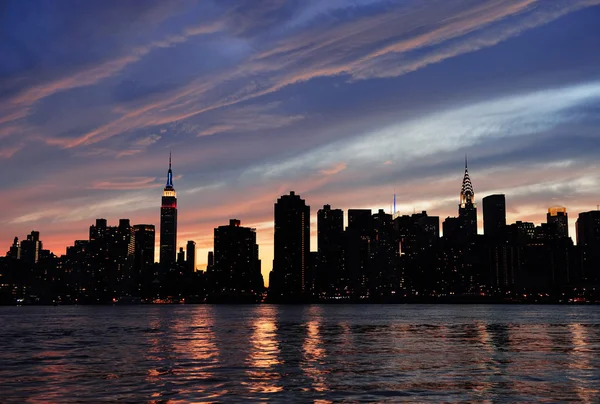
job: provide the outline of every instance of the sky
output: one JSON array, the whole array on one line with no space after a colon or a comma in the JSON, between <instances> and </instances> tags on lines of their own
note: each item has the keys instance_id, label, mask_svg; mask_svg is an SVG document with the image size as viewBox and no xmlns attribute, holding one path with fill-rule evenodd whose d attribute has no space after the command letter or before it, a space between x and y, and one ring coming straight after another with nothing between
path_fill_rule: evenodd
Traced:
<instances>
[{"instance_id":1,"label":"sky","mask_svg":"<svg viewBox=\"0 0 600 404\"><path fill-rule=\"evenodd\" d=\"M40 231L44 246L59 256L77 239L85 239L96 218L106 218L111 226L123 218L159 226L161 193L166 181L169 152L173 155L174 185L178 195L178 245L196 240L199 269L204 269L213 241L213 229L237 217L243 225L256 228L265 282L271 269L273 252L273 205L279 196L295 190L311 207L312 250L316 249L316 211L325 204L346 210L352 208L390 209L395 191L399 214L426 211L441 218L456 216L466 154L479 208L479 232L483 231L481 198L494 193L506 193L508 223L521 220L543 223L548 207L559 205L568 209L572 237L578 212L594 210L600 202L600 51L600 0L401 0L247 0L161 1L0 0L0 168L4 174L0 200L0 251L32 230Z\"/></svg>"}]
</instances>

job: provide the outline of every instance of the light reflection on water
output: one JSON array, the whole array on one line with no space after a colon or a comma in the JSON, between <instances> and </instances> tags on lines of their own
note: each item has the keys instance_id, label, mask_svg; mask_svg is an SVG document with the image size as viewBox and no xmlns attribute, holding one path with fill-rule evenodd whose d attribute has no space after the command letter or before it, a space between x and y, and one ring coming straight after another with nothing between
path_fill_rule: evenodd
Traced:
<instances>
[{"instance_id":1,"label":"light reflection on water","mask_svg":"<svg viewBox=\"0 0 600 404\"><path fill-rule=\"evenodd\" d=\"M289 306L258 305L250 306L22 307L0 307L0 402L88 402L117 401L163 403L255 401L348 401L513 402L574 401L592 403L600 401L600 306L376 306Z\"/></svg>"}]
</instances>

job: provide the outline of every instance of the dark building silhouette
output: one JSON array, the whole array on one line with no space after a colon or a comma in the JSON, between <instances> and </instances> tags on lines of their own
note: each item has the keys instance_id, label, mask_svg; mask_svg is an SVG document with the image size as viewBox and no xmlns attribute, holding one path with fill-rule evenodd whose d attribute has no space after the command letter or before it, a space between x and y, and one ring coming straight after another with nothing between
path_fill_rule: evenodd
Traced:
<instances>
[{"instance_id":1,"label":"dark building silhouette","mask_svg":"<svg viewBox=\"0 0 600 404\"><path fill-rule=\"evenodd\" d=\"M134 236L134 266L135 270L139 275L150 270L154 263L155 249L155 226L147 224L139 224L133 226Z\"/></svg>"},{"instance_id":2,"label":"dark building silhouette","mask_svg":"<svg viewBox=\"0 0 600 404\"><path fill-rule=\"evenodd\" d=\"M368 274L368 284L369 296L374 299L380 299L387 296L398 288L396 270L398 265L399 251L399 242L394 224L393 216L380 209L378 212L372 215L372 226L369 269Z\"/></svg>"},{"instance_id":3,"label":"dark building silhouette","mask_svg":"<svg viewBox=\"0 0 600 404\"><path fill-rule=\"evenodd\" d=\"M467 236L472 236L477 234L477 207L476 209L474 190L468 171L467 159L465 157L465 171L462 185L460 195L459 212L459 216L463 233Z\"/></svg>"},{"instance_id":4,"label":"dark building silhouette","mask_svg":"<svg viewBox=\"0 0 600 404\"><path fill-rule=\"evenodd\" d=\"M177 259L176 261L179 267L184 267L186 262L185 259L185 251L183 247L180 247L180 248L177 254Z\"/></svg>"},{"instance_id":5,"label":"dark building silhouette","mask_svg":"<svg viewBox=\"0 0 600 404\"><path fill-rule=\"evenodd\" d=\"M348 224L347 229L355 231L364 236L369 235L372 228L372 213L370 209L348 209Z\"/></svg>"},{"instance_id":6,"label":"dark building silhouette","mask_svg":"<svg viewBox=\"0 0 600 404\"><path fill-rule=\"evenodd\" d=\"M21 258L21 249L18 237L15 237L13 243L9 249L9 250L6 255L7 258L18 260Z\"/></svg>"},{"instance_id":7,"label":"dark building silhouette","mask_svg":"<svg viewBox=\"0 0 600 404\"><path fill-rule=\"evenodd\" d=\"M292 300L297 299L305 293L307 286L312 282L307 278L310 258L310 207L292 190L289 195L283 195L276 202L274 208L274 254L273 269L270 276L270 300L288 299Z\"/></svg>"},{"instance_id":8,"label":"dark building silhouette","mask_svg":"<svg viewBox=\"0 0 600 404\"><path fill-rule=\"evenodd\" d=\"M316 264L313 266L315 274L315 281L317 292L322 292L334 295L338 293L342 287L343 271L343 239L344 235L343 220L343 211L340 209L331 209L330 205L323 205L325 206L317 212L317 233L318 253L315 258Z\"/></svg>"},{"instance_id":9,"label":"dark building silhouette","mask_svg":"<svg viewBox=\"0 0 600 404\"><path fill-rule=\"evenodd\" d=\"M444 221L442 225L443 237L450 240L458 240L463 238L463 231L462 222L460 218L456 217L447 217Z\"/></svg>"},{"instance_id":10,"label":"dark building silhouette","mask_svg":"<svg viewBox=\"0 0 600 404\"><path fill-rule=\"evenodd\" d=\"M186 245L186 263L188 271L193 272L196 270L196 244L193 240L189 240Z\"/></svg>"},{"instance_id":11,"label":"dark building silhouette","mask_svg":"<svg viewBox=\"0 0 600 404\"><path fill-rule=\"evenodd\" d=\"M173 184L173 176L171 166L171 155L169 158L169 167L166 186L163 191L161 209L160 240L160 265L167 266L174 263L176 259L177 233L177 202L176 193Z\"/></svg>"},{"instance_id":12,"label":"dark building silhouette","mask_svg":"<svg viewBox=\"0 0 600 404\"><path fill-rule=\"evenodd\" d=\"M494 195L490 195L483 198L483 214L484 234L488 237L496 239L502 235L506 226L506 203L504 194L496 194Z\"/></svg>"},{"instance_id":13,"label":"dark building silhouette","mask_svg":"<svg viewBox=\"0 0 600 404\"><path fill-rule=\"evenodd\" d=\"M581 283L599 285L600 283L600 210L584 212L579 214L576 224L576 231L577 243L581 256L581 266L580 279Z\"/></svg>"},{"instance_id":14,"label":"dark building silhouette","mask_svg":"<svg viewBox=\"0 0 600 404\"><path fill-rule=\"evenodd\" d=\"M214 253L213 251L209 251L207 255L207 272L210 273L214 268Z\"/></svg>"},{"instance_id":15,"label":"dark building silhouette","mask_svg":"<svg viewBox=\"0 0 600 404\"><path fill-rule=\"evenodd\" d=\"M91 225L89 229L89 242L79 241L71 248L67 250L68 262L72 270L76 274L75 279L84 301L91 302L104 302L120 296L137 295L138 291L137 277L134 270L135 234L128 219L119 219L119 226L107 226L107 219L97 219L95 225Z\"/></svg>"},{"instance_id":16,"label":"dark building silhouette","mask_svg":"<svg viewBox=\"0 0 600 404\"><path fill-rule=\"evenodd\" d=\"M40 253L42 249L42 244L40 240L38 231L33 231L27 236L26 240L21 241L20 250L20 259L31 265L37 263L39 259Z\"/></svg>"},{"instance_id":17,"label":"dark building silhouette","mask_svg":"<svg viewBox=\"0 0 600 404\"><path fill-rule=\"evenodd\" d=\"M348 280L346 288L351 295L356 296L367 296L369 287L369 277L371 257L371 240L373 233L373 219L371 209L348 209L348 224L344 236L344 270Z\"/></svg>"},{"instance_id":18,"label":"dark building silhouette","mask_svg":"<svg viewBox=\"0 0 600 404\"><path fill-rule=\"evenodd\" d=\"M228 226L220 226L214 230L214 263L209 275L212 293L210 297L215 300L255 301L263 290L264 284L261 272L261 263L259 259L259 250L256 240L256 233L255 229L241 226L239 220L231 219Z\"/></svg>"},{"instance_id":19,"label":"dark building silhouette","mask_svg":"<svg viewBox=\"0 0 600 404\"><path fill-rule=\"evenodd\" d=\"M547 224L554 228L550 230L554 232L556 237L561 238L565 238L569 236L568 225L568 216L567 211L565 207L552 207L548 209L547 218Z\"/></svg>"},{"instance_id":20,"label":"dark building silhouette","mask_svg":"<svg viewBox=\"0 0 600 404\"><path fill-rule=\"evenodd\" d=\"M579 213L576 223L576 237L577 245L584 246L593 246L600 249L600 210Z\"/></svg>"}]
</instances>

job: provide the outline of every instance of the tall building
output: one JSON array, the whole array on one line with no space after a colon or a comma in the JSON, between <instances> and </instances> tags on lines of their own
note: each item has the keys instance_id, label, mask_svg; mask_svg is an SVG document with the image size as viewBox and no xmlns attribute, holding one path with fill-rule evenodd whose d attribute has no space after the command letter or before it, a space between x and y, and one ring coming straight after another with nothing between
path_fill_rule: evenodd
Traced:
<instances>
[{"instance_id":1,"label":"tall building","mask_svg":"<svg viewBox=\"0 0 600 404\"><path fill-rule=\"evenodd\" d=\"M600 209L595 211L583 212L579 214L576 224L576 233L577 245L582 246L593 246L600 249Z\"/></svg>"},{"instance_id":2,"label":"tall building","mask_svg":"<svg viewBox=\"0 0 600 404\"><path fill-rule=\"evenodd\" d=\"M228 297L256 296L265 288L261 272L261 263L259 259L259 248L256 242L256 230L252 228L242 227L239 220L231 219L228 225L219 227L214 229L214 263L210 277L212 292L215 296Z\"/></svg>"},{"instance_id":3,"label":"tall building","mask_svg":"<svg viewBox=\"0 0 600 404\"><path fill-rule=\"evenodd\" d=\"M185 266L185 251L183 247L180 247L180 248L177 254L177 258L176 263L177 261L178 266L182 267Z\"/></svg>"},{"instance_id":4,"label":"tall building","mask_svg":"<svg viewBox=\"0 0 600 404\"><path fill-rule=\"evenodd\" d=\"M372 213L370 209L348 209L348 229L358 232L360 235L365 236L370 235L372 227Z\"/></svg>"},{"instance_id":5,"label":"tall building","mask_svg":"<svg viewBox=\"0 0 600 404\"><path fill-rule=\"evenodd\" d=\"M477 207L476 209L474 190L468 171L467 159L465 157L465 171L460 195L459 212L459 217L464 235L468 236L477 234Z\"/></svg>"},{"instance_id":6,"label":"tall building","mask_svg":"<svg viewBox=\"0 0 600 404\"><path fill-rule=\"evenodd\" d=\"M576 224L577 240L577 244L581 254L582 274L582 280L594 284L600 283L600 210L584 212L579 214Z\"/></svg>"},{"instance_id":7,"label":"tall building","mask_svg":"<svg viewBox=\"0 0 600 404\"><path fill-rule=\"evenodd\" d=\"M318 264L315 268L315 281L318 291L333 293L340 288L339 282L343 269L343 211L340 209L331 209L330 205L323 205L325 206L317 212L318 251L317 260Z\"/></svg>"},{"instance_id":8,"label":"tall building","mask_svg":"<svg viewBox=\"0 0 600 404\"><path fill-rule=\"evenodd\" d=\"M277 201L274 207L274 255L273 268L270 278L270 298L275 299L296 298L303 294L308 281L307 276L309 263L310 243L310 208L300 196L291 191L289 195L283 195Z\"/></svg>"},{"instance_id":9,"label":"tall building","mask_svg":"<svg viewBox=\"0 0 600 404\"><path fill-rule=\"evenodd\" d=\"M174 263L176 259L177 231L177 202L176 193L173 184L173 177L171 165L171 156L169 156L169 167L166 186L163 191L161 209L160 240L160 264L164 266L169 265Z\"/></svg>"},{"instance_id":10,"label":"tall building","mask_svg":"<svg viewBox=\"0 0 600 404\"><path fill-rule=\"evenodd\" d=\"M196 270L196 244L193 240L189 240L187 243L186 248L186 262L188 271L193 272Z\"/></svg>"},{"instance_id":11,"label":"tall building","mask_svg":"<svg viewBox=\"0 0 600 404\"><path fill-rule=\"evenodd\" d=\"M568 229L568 220L567 209L564 207L560 207L552 207L548 209L547 218L547 224L554 227L555 235L559 238L565 238L569 236Z\"/></svg>"},{"instance_id":12,"label":"tall building","mask_svg":"<svg viewBox=\"0 0 600 404\"><path fill-rule=\"evenodd\" d=\"M332 249L340 248L343 231L343 211L340 209L331 209L331 205L324 205L324 207L318 211L317 216L318 246L318 253L326 257Z\"/></svg>"},{"instance_id":13,"label":"tall building","mask_svg":"<svg viewBox=\"0 0 600 404\"><path fill-rule=\"evenodd\" d=\"M6 255L8 257L13 259L17 259L17 260L21 258L21 249L18 237L15 237L12 245Z\"/></svg>"},{"instance_id":14,"label":"tall building","mask_svg":"<svg viewBox=\"0 0 600 404\"><path fill-rule=\"evenodd\" d=\"M38 231L33 231L27 236L26 240L21 241L20 258L29 264L35 264L38 262L40 253L42 249L42 244L40 240Z\"/></svg>"},{"instance_id":15,"label":"tall building","mask_svg":"<svg viewBox=\"0 0 600 404\"><path fill-rule=\"evenodd\" d=\"M150 269L154 263L155 247L155 226L147 224L139 224L133 226L134 236L134 267L137 273L143 273Z\"/></svg>"},{"instance_id":16,"label":"tall building","mask_svg":"<svg viewBox=\"0 0 600 404\"><path fill-rule=\"evenodd\" d=\"M490 195L483 198L483 211L484 233L487 236L495 239L501 235L506 226L506 209L505 194L493 194L495 195Z\"/></svg>"}]
</instances>

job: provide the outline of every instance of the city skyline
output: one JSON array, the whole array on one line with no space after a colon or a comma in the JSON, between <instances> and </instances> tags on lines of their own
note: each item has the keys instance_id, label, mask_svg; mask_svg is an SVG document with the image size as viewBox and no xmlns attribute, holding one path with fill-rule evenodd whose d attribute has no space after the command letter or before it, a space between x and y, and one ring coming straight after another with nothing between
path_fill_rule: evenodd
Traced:
<instances>
[{"instance_id":1,"label":"city skyline","mask_svg":"<svg viewBox=\"0 0 600 404\"><path fill-rule=\"evenodd\" d=\"M444 237L444 227L448 225L451 232L450 237L459 240L462 236L471 234L484 235L493 239L497 236L498 231L502 232L504 227L514 224L524 223L543 227L548 223L556 224L561 237L571 239L574 245L578 245L577 219L580 214L589 214L595 211L572 212L571 221L567 220L569 211L567 207L555 205L549 206L545 212L545 221L533 222L520 218L510 219L505 194L489 194L480 198L484 208L477 214L478 200L468 169L467 157L465 156L463 180L460 188L458 209L455 213L444 216L437 215L433 212L420 211L406 212L396 210L396 194L393 194L393 201L388 210L383 208L348 208L344 209L325 204L310 215L310 204L294 191L280 196L275 202L275 218L272 223L277 228L277 206L282 200L297 199L307 211L310 219L308 224L309 248L304 254L316 252L323 253L319 247L320 241L318 228L319 216L324 212L339 212L336 220L341 221L341 229L346 230L352 228L350 216L354 213L358 219L361 213L368 213L368 220L371 220L371 215L384 214L394 218L403 215L433 214L438 224L437 237ZM181 241L174 250L168 245L168 256L179 252L182 258L161 260L162 243L159 238L164 226L169 239L173 237L170 233L173 227L177 230L177 202L173 183L172 158L170 153L166 185L163 191L160 207L160 225L133 223L132 232L138 234L138 230L144 231L150 227L155 243L152 249L144 239L141 249L154 250L154 262L164 267L180 261L187 267L191 249L194 251L191 261L197 263L199 255L196 240ZM201 268L192 265L191 270L207 270L210 265L208 256L214 254L216 230L240 225L240 220L229 218L229 226L221 224L213 229L212 245L206 248L206 264ZM273 265L268 265L266 269L260 265L265 287L269 288ZM24 237L14 236L12 247L20 240L29 240L33 233L39 240L40 230L32 230L31 234ZM163 220L165 207L169 209L175 207L175 220ZM491 223L489 231L485 231L486 200L494 202L489 202L488 215ZM257 229L252 226L244 228L253 232L255 240L259 240ZM105 225L110 221L103 217L95 219L96 227L100 221ZM469 206L475 209L475 218L468 213L465 214L465 207L469 212ZM472 223L474 219L478 223L477 232L473 233ZM64 248L67 250L79 241L74 240ZM260 248L256 258L263 261L263 255ZM45 244L46 249L58 256L64 254L53 251ZM123 221L130 222L130 218L118 218L119 223ZM159 236L155 237L155 226L159 229ZM169 210L166 214L169 218L173 213ZM300 261L308 260L308 255ZM143 260L136 256L135 261ZM304 280L304 268L301 275ZM598 205L595 210L600 211ZM324 234L325 239L330 237Z\"/></svg>"},{"instance_id":2,"label":"city skyline","mask_svg":"<svg viewBox=\"0 0 600 404\"><path fill-rule=\"evenodd\" d=\"M60 256L74 240L85 239L88 227L99 217L113 223L128 217L132 224L153 224L160 231L159 197L164 181L166 156L172 149L179 210L177 250L189 240L197 241L197 267L204 270L214 229L234 218L257 230L263 276L267 284L273 257L273 202L293 189L311 206L311 251L316 250L316 211L328 203L333 209L390 209L395 191L400 213L427 211L441 218L456 216L463 157L466 152L478 206L478 233L483 232L482 198L494 194L506 194L507 223L519 220L544 223L549 206L565 206L570 214L569 235L574 241L576 214L597 209L600 178L597 167L599 144L597 108L600 97L600 56L593 49L600 38L598 1L535 2L457 1L434 5L369 0L348 2L257 3L115 3L111 6L73 2L7 3L2 21L9 34L0 38L5 63L0 68L0 168L6 173L0 205L0 242L5 246L35 230L41 233L45 246ZM38 6L44 13L29 13Z\"/></svg>"}]
</instances>

